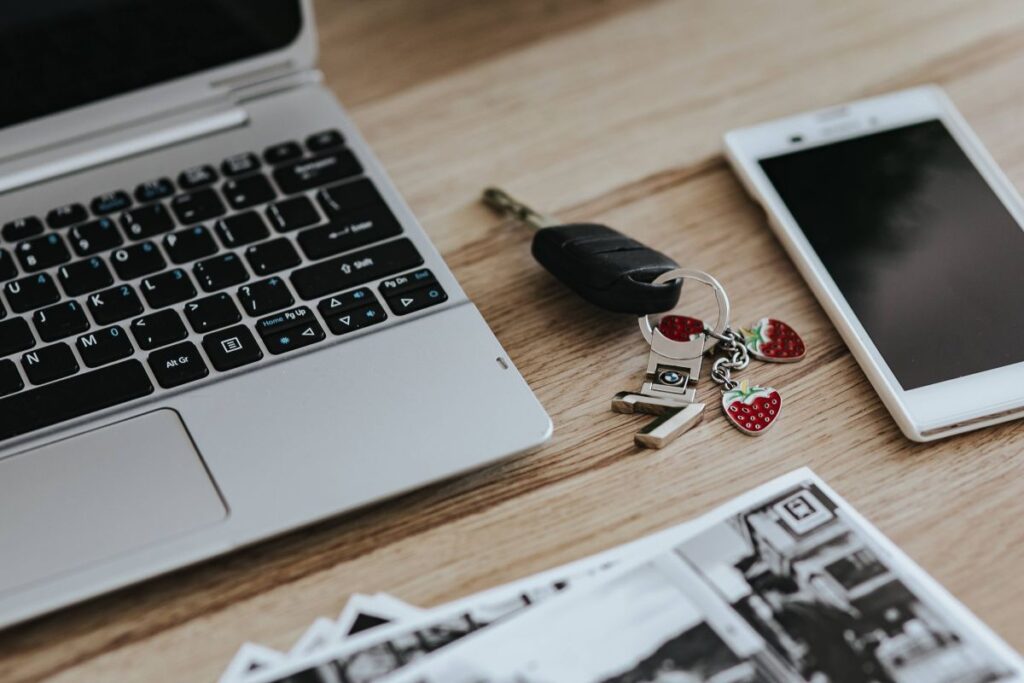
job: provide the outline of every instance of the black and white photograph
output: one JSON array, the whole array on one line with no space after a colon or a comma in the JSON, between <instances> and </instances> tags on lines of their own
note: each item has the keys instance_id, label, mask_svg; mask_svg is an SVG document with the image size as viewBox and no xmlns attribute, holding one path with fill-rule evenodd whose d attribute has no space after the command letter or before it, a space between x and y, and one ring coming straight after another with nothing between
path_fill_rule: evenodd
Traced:
<instances>
[{"instance_id":1,"label":"black and white photograph","mask_svg":"<svg viewBox=\"0 0 1024 683\"><path fill-rule=\"evenodd\" d=\"M907 581L901 568L882 555L879 549L846 511L810 480L726 519L679 546L678 553L696 568L711 587L764 638L781 662L812 683L988 683L1012 678L1010 664L953 619L949 613Z\"/></svg>"}]
</instances>

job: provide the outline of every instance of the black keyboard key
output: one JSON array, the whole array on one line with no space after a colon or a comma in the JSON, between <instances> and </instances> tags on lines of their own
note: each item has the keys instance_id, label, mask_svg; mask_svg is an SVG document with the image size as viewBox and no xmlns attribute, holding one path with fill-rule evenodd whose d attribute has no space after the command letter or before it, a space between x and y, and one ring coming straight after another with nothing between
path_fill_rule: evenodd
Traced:
<instances>
[{"instance_id":1,"label":"black keyboard key","mask_svg":"<svg viewBox=\"0 0 1024 683\"><path fill-rule=\"evenodd\" d=\"M4 292L12 310L18 313L24 312L59 301L60 295L55 284L48 274L41 273L35 275L7 282L4 286Z\"/></svg>"},{"instance_id":2,"label":"black keyboard key","mask_svg":"<svg viewBox=\"0 0 1024 683\"><path fill-rule=\"evenodd\" d=\"M285 282L280 277L271 277L271 278L243 286L236 293L245 313L255 317L294 305L294 300Z\"/></svg>"},{"instance_id":3,"label":"black keyboard key","mask_svg":"<svg viewBox=\"0 0 1024 683\"><path fill-rule=\"evenodd\" d=\"M311 201L306 196L299 196L272 204L267 210L267 217L275 230L282 233L313 225L320 222L320 216Z\"/></svg>"},{"instance_id":4,"label":"black keyboard key","mask_svg":"<svg viewBox=\"0 0 1024 683\"><path fill-rule=\"evenodd\" d=\"M153 392L153 387L143 366L138 361L131 360L14 395L0 400L0 440L8 439L145 396Z\"/></svg>"},{"instance_id":5,"label":"black keyboard key","mask_svg":"<svg viewBox=\"0 0 1024 683\"><path fill-rule=\"evenodd\" d=\"M447 301L447 295L441 287L435 283L422 288L404 292L387 298L386 300L389 306L396 315L404 315Z\"/></svg>"},{"instance_id":6,"label":"black keyboard key","mask_svg":"<svg viewBox=\"0 0 1024 683\"><path fill-rule=\"evenodd\" d=\"M306 307L297 307L257 321L256 328L271 354L276 355L307 346L325 338L323 330L310 309Z\"/></svg>"},{"instance_id":7,"label":"black keyboard key","mask_svg":"<svg viewBox=\"0 0 1024 683\"><path fill-rule=\"evenodd\" d=\"M171 388L206 377L209 373L208 367L193 343L189 342L185 342L161 349L150 354L148 361L159 384L165 388Z\"/></svg>"},{"instance_id":8,"label":"black keyboard key","mask_svg":"<svg viewBox=\"0 0 1024 683\"><path fill-rule=\"evenodd\" d=\"M139 184L135 189L134 194L136 201L143 203L171 196L175 190L172 181L168 178L162 178Z\"/></svg>"},{"instance_id":9,"label":"black keyboard key","mask_svg":"<svg viewBox=\"0 0 1024 683\"><path fill-rule=\"evenodd\" d=\"M259 204L267 203L275 198L276 194L266 177L261 174L254 174L236 179L231 179L225 182L221 188L225 198L233 210L241 210Z\"/></svg>"},{"instance_id":10,"label":"black keyboard key","mask_svg":"<svg viewBox=\"0 0 1024 683\"><path fill-rule=\"evenodd\" d=\"M274 169L273 178L284 194L292 194L319 187L358 175L362 172L362 167L350 151L345 149L305 159Z\"/></svg>"},{"instance_id":11,"label":"black keyboard key","mask_svg":"<svg viewBox=\"0 0 1024 683\"><path fill-rule=\"evenodd\" d=\"M382 306L374 300L371 304L356 308L345 310L331 310L328 305L325 311L325 304L331 301L321 302L319 307L331 332L336 335L341 335L382 322L388 317Z\"/></svg>"},{"instance_id":12,"label":"black keyboard key","mask_svg":"<svg viewBox=\"0 0 1024 683\"><path fill-rule=\"evenodd\" d=\"M36 344L28 322L21 318L13 318L5 321L0 321L0 356L5 356L31 348Z\"/></svg>"},{"instance_id":13,"label":"black keyboard key","mask_svg":"<svg viewBox=\"0 0 1024 683\"><path fill-rule=\"evenodd\" d=\"M111 261L118 276L123 280L130 280L156 272L166 267L166 263L155 243L149 241L113 251L111 255Z\"/></svg>"},{"instance_id":14,"label":"black keyboard key","mask_svg":"<svg viewBox=\"0 0 1024 683\"><path fill-rule=\"evenodd\" d=\"M193 192L176 196L171 201L171 206L180 223L184 225L189 225L221 216L226 212L226 208L214 189L207 188Z\"/></svg>"},{"instance_id":15,"label":"black keyboard key","mask_svg":"<svg viewBox=\"0 0 1024 683\"><path fill-rule=\"evenodd\" d=\"M65 343L59 343L22 354L21 364L30 382L35 385L43 384L72 375L79 371L79 365L70 347Z\"/></svg>"},{"instance_id":16,"label":"black keyboard key","mask_svg":"<svg viewBox=\"0 0 1024 683\"><path fill-rule=\"evenodd\" d=\"M174 228L174 221L164 204L157 203L143 206L124 212L121 217L121 225L130 239L135 240L144 239L162 233L168 232Z\"/></svg>"},{"instance_id":17,"label":"black keyboard key","mask_svg":"<svg viewBox=\"0 0 1024 683\"><path fill-rule=\"evenodd\" d=\"M0 360L0 396L4 396L20 390L24 387L24 383L19 373L15 364L12 360Z\"/></svg>"},{"instance_id":18,"label":"black keyboard key","mask_svg":"<svg viewBox=\"0 0 1024 683\"><path fill-rule=\"evenodd\" d=\"M211 165L199 165L187 169L180 173L177 180L179 187L183 190L190 190L210 184L216 181L218 177L216 170Z\"/></svg>"},{"instance_id":19,"label":"black keyboard key","mask_svg":"<svg viewBox=\"0 0 1024 683\"><path fill-rule=\"evenodd\" d=\"M226 371L258 361L264 356L250 329L242 324L206 336L203 340L203 346L215 369L219 371Z\"/></svg>"},{"instance_id":20,"label":"black keyboard key","mask_svg":"<svg viewBox=\"0 0 1024 683\"><path fill-rule=\"evenodd\" d=\"M33 315L33 321L40 338L45 342L53 342L71 335L83 332L89 328L89 323L81 306L76 301L64 301L49 307L37 310Z\"/></svg>"},{"instance_id":21,"label":"black keyboard key","mask_svg":"<svg viewBox=\"0 0 1024 683\"><path fill-rule=\"evenodd\" d=\"M344 214L368 205L383 204L383 200L373 183L367 179L362 179L341 184L320 190L317 194L318 201L329 219L333 214Z\"/></svg>"},{"instance_id":22,"label":"black keyboard key","mask_svg":"<svg viewBox=\"0 0 1024 683\"><path fill-rule=\"evenodd\" d=\"M296 270L291 275L292 283L301 298L308 300L361 285L386 276L421 265L424 261L408 238L391 242L332 259Z\"/></svg>"},{"instance_id":23,"label":"black keyboard key","mask_svg":"<svg viewBox=\"0 0 1024 683\"><path fill-rule=\"evenodd\" d=\"M33 216L22 218L9 222L4 225L0 234L5 241L14 242L41 234L45 228L39 218Z\"/></svg>"},{"instance_id":24,"label":"black keyboard key","mask_svg":"<svg viewBox=\"0 0 1024 683\"><path fill-rule=\"evenodd\" d=\"M48 212L46 219L48 225L52 228L63 228L87 220L88 214L84 206L78 203L74 203L59 207Z\"/></svg>"},{"instance_id":25,"label":"black keyboard key","mask_svg":"<svg viewBox=\"0 0 1024 683\"><path fill-rule=\"evenodd\" d=\"M225 159L220 166L223 176L236 176L246 174L259 168L261 164L260 160L255 154L246 152L234 155Z\"/></svg>"},{"instance_id":26,"label":"black keyboard key","mask_svg":"<svg viewBox=\"0 0 1024 683\"><path fill-rule=\"evenodd\" d=\"M12 257L8 251L0 248L0 281L4 281L16 277L18 273L17 268Z\"/></svg>"},{"instance_id":27,"label":"black keyboard key","mask_svg":"<svg viewBox=\"0 0 1024 683\"><path fill-rule=\"evenodd\" d=\"M196 291L187 273L183 269L177 268L160 274L149 277L141 281L140 287L147 302L151 308L162 308L191 299L196 295Z\"/></svg>"},{"instance_id":28,"label":"black keyboard key","mask_svg":"<svg viewBox=\"0 0 1024 683\"><path fill-rule=\"evenodd\" d=\"M206 298L187 303L184 308L185 314L194 330L201 334L241 321L241 315L231 297L226 293L221 293Z\"/></svg>"},{"instance_id":29,"label":"black keyboard key","mask_svg":"<svg viewBox=\"0 0 1024 683\"><path fill-rule=\"evenodd\" d=\"M268 228L259 214L254 211L249 211L218 220L215 225L215 229L221 241L227 248L231 249L264 239L270 234Z\"/></svg>"},{"instance_id":30,"label":"black keyboard key","mask_svg":"<svg viewBox=\"0 0 1024 683\"><path fill-rule=\"evenodd\" d=\"M436 283L436 278L429 269L423 268L410 273L405 274L384 280L379 287L381 293L386 299L400 293L411 290L421 288L427 285Z\"/></svg>"},{"instance_id":31,"label":"black keyboard key","mask_svg":"<svg viewBox=\"0 0 1024 683\"><path fill-rule=\"evenodd\" d=\"M89 256L93 254L120 246L123 240L112 219L104 217L72 228L69 234L72 246L78 256Z\"/></svg>"},{"instance_id":32,"label":"black keyboard key","mask_svg":"<svg viewBox=\"0 0 1024 683\"><path fill-rule=\"evenodd\" d=\"M378 204L333 217L330 222L322 226L307 229L298 234L298 241L305 254L311 259L319 259L394 236L401 233L401 226L384 204Z\"/></svg>"},{"instance_id":33,"label":"black keyboard key","mask_svg":"<svg viewBox=\"0 0 1024 683\"><path fill-rule=\"evenodd\" d=\"M197 280L204 291L210 292L244 282L250 278L240 258L236 254L228 253L198 262L193 266L193 271Z\"/></svg>"},{"instance_id":34,"label":"black keyboard key","mask_svg":"<svg viewBox=\"0 0 1024 683\"><path fill-rule=\"evenodd\" d=\"M268 164L275 165L296 159L302 156L302 150L297 142L291 141L278 144L267 148L263 154L263 158Z\"/></svg>"},{"instance_id":35,"label":"black keyboard key","mask_svg":"<svg viewBox=\"0 0 1024 683\"><path fill-rule=\"evenodd\" d=\"M113 326L80 336L75 342L83 361L88 367L92 368L131 356L134 352L134 348L124 330L119 326Z\"/></svg>"},{"instance_id":36,"label":"black keyboard key","mask_svg":"<svg viewBox=\"0 0 1024 683\"><path fill-rule=\"evenodd\" d=\"M128 285L121 285L92 294L88 298L88 307L93 318L99 325L106 325L138 315L142 312L143 307L134 289Z\"/></svg>"},{"instance_id":37,"label":"black keyboard key","mask_svg":"<svg viewBox=\"0 0 1024 683\"><path fill-rule=\"evenodd\" d=\"M307 149L311 152L318 152L340 146L344 144L344 138L340 132L336 130L326 130L311 135L307 137L305 142Z\"/></svg>"},{"instance_id":38,"label":"black keyboard key","mask_svg":"<svg viewBox=\"0 0 1024 683\"><path fill-rule=\"evenodd\" d=\"M28 272L45 269L70 260L70 254L62 238L55 232L20 242L15 249L19 261L23 269Z\"/></svg>"},{"instance_id":39,"label":"black keyboard key","mask_svg":"<svg viewBox=\"0 0 1024 683\"><path fill-rule=\"evenodd\" d=\"M188 332L177 313L172 310L166 310L141 317L131 322L130 328L138 346L144 350L149 350L181 340L188 336Z\"/></svg>"},{"instance_id":40,"label":"black keyboard key","mask_svg":"<svg viewBox=\"0 0 1024 683\"><path fill-rule=\"evenodd\" d=\"M126 192L120 190L103 194L93 199L90 205L92 212L97 215L103 215L128 209L132 203L131 199Z\"/></svg>"},{"instance_id":41,"label":"black keyboard key","mask_svg":"<svg viewBox=\"0 0 1024 683\"><path fill-rule=\"evenodd\" d=\"M204 226L194 226L166 235L163 240L164 247L172 262L179 264L185 263L214 254L218 249L217 245L209 231Z\"/></svg>"},{"instance_id":42,"label":"black keyboard key","mask_svg":"<svg viewBox=\"0 0 1024 683\"><path fill-rule=\"evenodd\" d=\"M253 271L259 276L266 275L297 266L301 260L295 248L287 238L283 237L248 247L245 251L245 255Z\"/></svg>"},{"instance_id":43,"label":"black keyboard key","mask_svg":"<svg viewBox=\"0 0 1024 683\"><path fill-rule=\"evenodd\" d=\"M93 257L63 266L58 270L58 278L66 294L71 297L82 295L109 286L113 283L113 278L107 265L100 257Z\"/></svg>"}]
</instances>

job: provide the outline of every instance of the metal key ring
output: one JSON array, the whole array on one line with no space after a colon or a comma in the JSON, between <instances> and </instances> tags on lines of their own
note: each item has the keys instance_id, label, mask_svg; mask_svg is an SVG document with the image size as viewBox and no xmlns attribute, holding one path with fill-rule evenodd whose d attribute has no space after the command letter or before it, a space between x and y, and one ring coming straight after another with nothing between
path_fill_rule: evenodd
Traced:
<instances>
[{"instance_id":1,"label":"metal key ring","mask_svg":"<svg viewBox=\"0 0 1024 683\"><path fill-rule=\"evenodd\" d=\"M705 351L713 349L721 338L720 333L729 326L730 305L727 295L721 284L712 275L698 270L681 268L665 272L653 280L652 284L659 284L676 279L692 279L713 288L718 306L718 316L714 326L708 329L709 340L705 347ZM652 326L649 315L642 315L638 320L641 332L648 344L654 345L656 338L660 346L664 348L664 344L673 345L683 345L689 342L677 342L666 337ZM691 360L701 356L679 357L668 354L661 350L662 355L675 360Z\"/></svg>"}]
</instances>

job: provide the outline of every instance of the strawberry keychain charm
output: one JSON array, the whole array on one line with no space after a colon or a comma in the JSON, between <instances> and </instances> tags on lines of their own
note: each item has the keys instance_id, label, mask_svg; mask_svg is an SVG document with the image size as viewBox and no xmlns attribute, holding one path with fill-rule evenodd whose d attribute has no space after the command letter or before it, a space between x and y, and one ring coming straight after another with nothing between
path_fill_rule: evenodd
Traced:
<instances>
[{"instance_id":1,"label":"strawberry keychain charm","mask_svg":"<svg viewBox=\"0 0 1024 683\"><path fill-rule=\"evenodd\" d=\"M743 336L744 345L753 357L766 362L796 362L802 360L806 353L806 347L801 337L792 327L781 321L770 318L762 318L748 328L744 328L739 331Z\"/></svg>"},{"instance_id":2,"label":"strawberry keychain charm","mask_svg":"<svg viewBox=\"0 0 1024 683\"><path fill-rule=\"evenodd\" d=\"M722 387L722 408L729 422L742 433L751 436L758 436L769 430L777 420L781 412L782 400L780 393L775 388L751 385L745 380L741 383L731 379L731 371L746 369L750 359L750 351L746 343L747 334L741 335L727 328L722 334L709 333L719 339L718 350L722 355L713 362L710 375L712 380Z\"/></svg>"}]
</instances>

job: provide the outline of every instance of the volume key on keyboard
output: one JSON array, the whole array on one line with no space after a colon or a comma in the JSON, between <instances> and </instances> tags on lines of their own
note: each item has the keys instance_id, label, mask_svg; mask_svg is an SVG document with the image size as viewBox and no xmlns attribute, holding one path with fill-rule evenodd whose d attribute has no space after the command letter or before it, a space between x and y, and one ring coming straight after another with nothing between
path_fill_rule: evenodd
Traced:
<instances>
[{"instance_id":1,"label":"volume key on keyboard","mask_svg":"<svg viewBox=\"0 0 1024 683\"><path fill-rule=\"evenodd\" d=\"M0 399L0 441L24 434L145 396L153 392L154 388L142 364L136 360L130 360L62 380Z\"/></svg>"}]
</instances>

